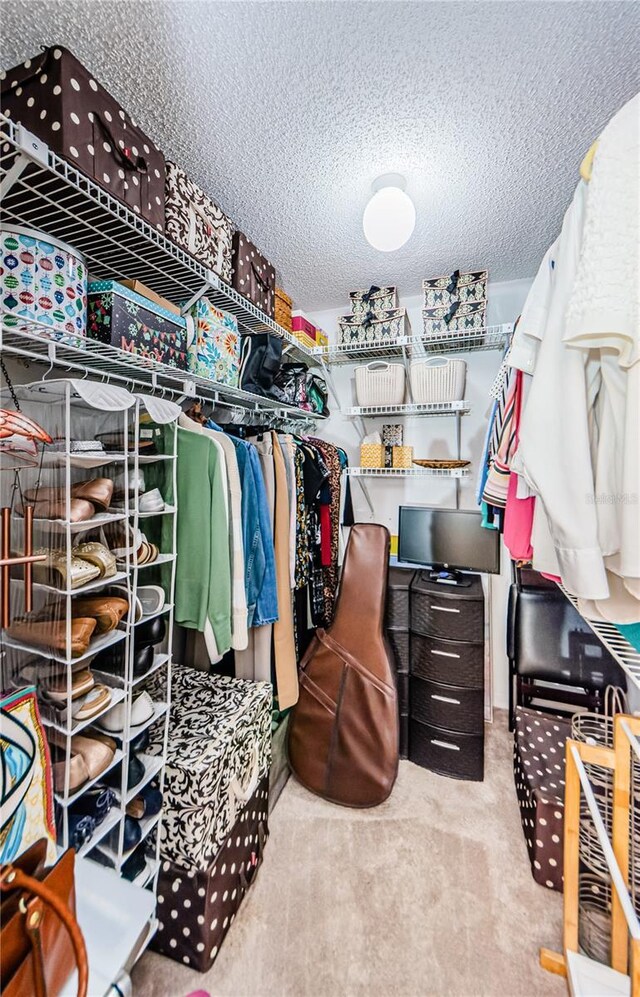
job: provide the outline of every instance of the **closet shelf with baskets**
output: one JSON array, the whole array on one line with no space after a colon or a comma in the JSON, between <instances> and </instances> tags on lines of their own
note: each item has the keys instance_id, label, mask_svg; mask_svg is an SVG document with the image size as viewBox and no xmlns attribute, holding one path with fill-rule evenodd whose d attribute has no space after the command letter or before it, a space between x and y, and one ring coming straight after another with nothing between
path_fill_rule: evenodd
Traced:
<instances>
[{"instance_id":1,"label":"closet shelf with baskets","mask_svg":"<svg viewBox=\"0 0 640 997\"><path fill-rule=\"evenodd\" d=\"M128 207L48 148L46 144L4 115L0 115L0 182L2 186L2 221L38 229L72 246L84 255L94 280L117 280L128 273L174 304L181 305L206 287L206 295L213 305L236 316L241 333L272 333L281 338L288 358L309 363L314 357L295 337L184 250L156 230Z\"/></svg>"},{"instance_id":2,"label":"closet shelf with baskets","mask_svg":"<svg viewBox=\"0 0 640 997\"><path fill-rule=\"evenodd\" d=\"M398 404L386 404L349 407L343 410L343 414L347 416L369 417L374 418L385 416L411 417L420 416L444 416L461 414L467 414L470 410L468 402L463 400L448 402L430 402L420 403L410 402Z\"/></svg>"},{"instance_id":3,"label":"closet shelf with baskets","mask_svg":"<svg viewBox=\"0 0 640 997\"><path fill-rule=\"evenodd\" d=\"M490 326L480 329L428 336L423 334L355 343L333 343L328 346L312 348L311 353L323 366L342 365L357 363L366 363L374 359L383 359L399 357L418 359L428 357L434 354L451 354L504 349L512 332L512 323Z\"/></svg>"},{"instance_id":4,"label":"closet shelf with baskets","mask_svg":"<svg viewBox=\"0 0 640 997\"><path fill-rule=\"evenodd\" d=\"M361 434L360 467L352 468L348 472L359 479L359 484L372 513L374 508L362 477L409 477L436 476L455 479L456 508L460 501L460 479L469 475L469 462L461 459L461 417L469 411L469 404L465 399L466 362L462 359L439 356L393 362L375 360L355 368L355 396L357 404L342 410L344 414L357 420ZM418 459L414 457L414 447L406 444L403 425L399 424L383 425L381 434L367 435L364 419L385 416L407 417L448 416L455 418L455 457L447 460Z\"/></svg>"},{"instance_id":5,"label":"closet shelf with baskets","mask_svg":"<svg viewBox=\"0 0 640 997\"><path fill-rule=\"evenodd\" d=\"M370 476L379 477L416 477L431 476L460 479L469 476L470 472L469 467L456 467L452 468L436 467L432 468L414 467L368 467L350 466L344 469L346 475L356 477Z\"/></svg>"}]
</instances>

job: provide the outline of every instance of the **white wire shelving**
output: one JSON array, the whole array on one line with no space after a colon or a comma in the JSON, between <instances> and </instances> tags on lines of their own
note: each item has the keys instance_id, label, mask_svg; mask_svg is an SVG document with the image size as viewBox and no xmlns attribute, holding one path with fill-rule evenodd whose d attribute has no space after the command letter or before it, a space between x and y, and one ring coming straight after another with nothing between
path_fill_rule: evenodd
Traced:
<instances>
[{"instance_id":1,"label":"white wire shelving","mask_svg":"<svg viewBox=\"0 0 640 997\"><path fill-rule=\"evenodd\" d=\"M253 415L257 420L264 416L284 422L314 423L324 418L312 412L284 404L276 399L253 394L238 388L230 387L137 355L126 352L88 338L78 337L73 344L51 339L47 327L35 322L21 322L16 326L12 317L0 308L0 346L2 351L25 360L60 367L84 376L89 374L121 385L175 397L199 399L237 411L239 418Z\"/></svg>"},{"instance_id":2,"label":"white wire shelving","mask_svg":"<svg viewBox=\"0 0 640 997\"><path fill-rule=\"evenodd\" d=\"M614 624L592 620L584 616L585 621L632 681L636 688L640 689L640 653L622 634ZM559 584L559 588L580 614L578 600L566 590L563 585Z\"/></svg>"},{"instance_id":3,"label":"white wire shelving","mask_svg":"<svg viewBox=\"0 0 640 997\"><path fill-rule=\"evenodd\" d=\"M282 339L288 357L309 363L313 356L292 335L221 279L89 178L52 152L43 142L4 115L0 115L0 192L2 199L2 221L39 229L73 247L85 256L89 271L94 279L105 280L135 277L175 304L181 305L205 288L206 295L215 306L236 316L241 333L273 333Z\"/></svg>"},{"instance_id":4,"label":"white wire shelving","mask_svg":"<svg viewBox=\"0 0 640 997\"><path fill-rule=\"evenodd\" d=\"M310 353L324 366L362 363L395 357L408 357L418 359L436 354L453 354L500 349L504 349L512 332L512 323L485 327L481 329L456 332L431 336L419 335L405 336L359 343L337 343L326 346L313 348Z\"/></svg>"},{"instance_id":5,"label":"white wire shelving","mask_svg":"<svg viewBox=\"0 0 640 997\"><path fill-rule=\"evenodd\" d=\"M445 416L468 413L470 409L468 402L463 400L448 402L420 403L410 403L391 405L354 406L343 409L343 414L347 416L374 418L386 416L409 417L426 416Z\"/></svg>"},{"instance_id":6,"label":"white wire shelving","mask_svg":"<svg viewBox=\"0 0 640 997\"><path fill-rule=\"evenodd\" d=\"M469 467L447 468L426 468L418 467L404 468L348 466L345 470L345 474L352 477L362 477L366 476L381 477L428 477L432 476L446 478L461 478L469 476L470 472Z\"/></svg>"}]
</instances>

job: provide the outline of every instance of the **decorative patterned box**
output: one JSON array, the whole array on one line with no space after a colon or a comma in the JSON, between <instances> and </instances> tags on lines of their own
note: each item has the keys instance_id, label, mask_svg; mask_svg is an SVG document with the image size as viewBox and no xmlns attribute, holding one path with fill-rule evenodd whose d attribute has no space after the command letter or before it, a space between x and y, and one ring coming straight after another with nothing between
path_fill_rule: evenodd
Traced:
<instances>
[{"instance_id":1,"label":"decorative patterned box","mask_svg":"<svg viewBox=\"0 0 640 997\"><path fill-rule=\"evenodd\" d=\"M292 299L283 289L276 287L275 292L275 321L289 332L292 332Z\"/></svg>"},{"instance_id":2,"label":"decorative patterned box","mask_svg":"<svg viewBox=\"0 0 640 997\"><path fill-rule=\"evenodd\" d=\"M71 345L80 345L79 338L85 336L87 301L87 275L84 257L70 247L36 230L3 223L0 229L1 256L0 269L0 295L5 313L4 323L11 328L26 322L37 322L41 327L40 334Z\"/></svg>"},{"instance_id":3,"label":"decorative patterned box","mask_svg":"<svg viewBox=\"0 0 640 997\"><path fill-rule=\"evenodd\" d=\"M237 387L239 382L240 351L241 347L237 319L231 314L217 308L204 296L192 306L190 312L195 324L195 340L188 346L188 369L193 373L231 387Z\"/></svg>"},{"instance_id":4,"label":"decorative patterned box","mask_svg":"<svg viewBox=\"0 0 640 997\"><path fill-rule=\"evenodd\" d=\"M315 341L317 346L329 346L329 339L327 335L321 329L316 329L316 339Z\"/></svg>"},{"instance_id":5,"label":"decorative patterned box","mask_svg":"<svg viewBox=\"0 0 640 997\"><path fill-rule=\"evenodd\" d=\"M486 301L461 304L455 301L449 308L442 308L422 309L425 336L445 335L451 333L479 330L485 328Z\"/></svg>"},{"instance_id":6,"label":"decorative patterned box","mask_svg":"<svg viewBox=\"0 0 640 997\"><path fill-rule=\"evenodd\" d=\"M353 315L363 316L370 312L378 316L389 310L396 309L398 305L397 289L395 286L383 287L372 285L368 291L356 291L350 292L351 305Z\"/></svg>"},{"instance_id":7,"label":"decorative patterned box","mask_svg":"<svg viewBox=\"0 0 640 997\"><path fill-rule=\"evenodd\" d=\"M1 106L3 112L45 141L51 151L62 157L138 214L157 230L163 231L165 218L165 162L163 154L137 125L110 93L105 89L69 50L61 46L53 46L6 72L1 87Z\"/></svg>"},{"instance_id":8,"label":"decorative patterned box","mask_svg":"<svg viewBox=\"0 0 640 997\"><path fill-rule=\"evenodd\" d=\"M114 281L101 281L88 284L88 306L87 333L89 337L123 350L183 370L187 369L187 324L185 319L159 306L147 298Z\"/></svg>"},{"instance_id":9,"label":"decorative patterned box","mask_svg":"<svg viewBox=\"0 0 640 997\"><path fill-rule=\"evenodd\" d=\"M342 316L339 320L339 338L341 343L346 344L352 343L356 345L362 343L389 340L411 335L411 325L405 308L389 310L378 316L368 312L365 316L348 315Z\"/></svg>"},{"instance_id":10,"label":"decorative patterned box","mask_svg":"<svg viewBox=\"0 0 640 997\"><path fill-rule=\"evenodd\" d=\"M268 835L268 812L269 778L265 775L242 810L210 866L205 871L195 865L188 870L167 858L161 847L161 865L158 884L158 930L151 943L151 947L162 954L202 972L210 968L218 954L223 941L249 888L257 875Z\"/></svg>"},{"instance_id":11,"label":"decorative patterned box","mask_svg":"<svg viewBox=\"0 0 640 997\"><path fill-rule=\"evenodd\" d=\"M236 231L233 237L233 267L232 282L235 289L269 317L274 318L275 312L275 269L265 256L261 254L254 244L242 232Z\"/></svg>"},{"instance_id":12,"label":"decorative patterned box","mask_svg":"<svg viewBox=\"0 0 640 997\"><path fill-rule=\"evenodd\" d=\"M369 443L360 445L360 467L380 468L385 466L385 448L383 444Z\"/></svg>"},{"instance_id":13,"label":"decorative patterned box","mask_svg":"<svg viewBox=\"0 0 640 997\"><path fill-rule=\"evenodd\" d=\"M402 446L404 441L404 428L402 424L383 424L382 429L382 440L385 445L394 446Z\"/></svg>"},{"instance_id":14,"label":"decorative patterned box","mask_svg":"<svg viewBox=\"0 0 640 997\"><path fill-rule=\"evenodd\" d=\"M411 468L413 459L413 446L393 446L392 451L392 466L395 468Z\"/></svg>"},{"instance_id":15,"label":"decorative patterned box","mask_svg":"<svg viewBox=\"0 0 640 997\"><path fill-rule=\"evenodd\" d=\"M430 279L424 279L422 283L423 293L423 305L424 309L437 308L448 308L455 300L463 303L485 301L487 296L487 290L488 270L465 273L456 270L452 274Z\"/></svg>"},{"instance_id":16,"label":"decorative patterned box","mask_svg":"<svg viewBox=\"0 0 640 997\"><path fill-rule=\"evenodd\" d=\"M209 674L182 665L172 673L172 692L161 838L161 850L164 858L187 870L207 872L235 822L241 807L263 777L268 776L271 759L271 731L272 687L270 683L249 681ZM154 729L150 749L154 754L162 751L162 732Z\"/></svg>"},{"instance_id":17,"label":"decorative patterned box","mask_svg":"<svg viewBox=\"0 0 640 997\"><path fill-rule=\"evenodd\" d=\"M213 200L175 163L166 162L166 234L174 241L227 283L231 283L233 226L230 220Z\"/></svg>"},{"instance_id":18,"label":"decorative patterned box","mask_svg":"<svg viewBox=\"0 0 640 997\"><path fill-rule=\"evenodd\" d=\"M312 341L315 346L316 342L316 328L302 311L297 310L292 312L292 331L295 333L302 332Z\"/></svg>"},{"instance_id":19,"label":"decorative patterned box","mask_svg":"<svg viewBox=\"0 0 640 997\"><path fill-rule=\"evenodd\" d=\"M292 336L296 339L301 343L308 348L313 348L318 344L312 339L307 334L307 333L301 330L292 330Z\"/></svg>"}]
</instances>

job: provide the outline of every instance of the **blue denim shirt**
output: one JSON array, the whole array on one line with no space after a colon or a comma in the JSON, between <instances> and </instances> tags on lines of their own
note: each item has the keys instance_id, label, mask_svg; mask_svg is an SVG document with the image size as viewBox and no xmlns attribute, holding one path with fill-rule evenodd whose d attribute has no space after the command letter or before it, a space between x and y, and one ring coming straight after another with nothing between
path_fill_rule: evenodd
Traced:
<instances>
[{"instance_id":1,"label":"blue denim shirt","mask_svg":"<svg viewBox=\"0 0 640 997\"><path fill-rule=\"evenodd\" d=\"M249 627L275 622L278 618L278 609L275 573L275 559L266 491L257 453L254 447L244 441L230 436L235 446L242 491L241 508L245 569L245 588Z\"/></svg>"},{"instance_id":2,"label":"blue denim shirt","mask_svg":"<svg viewBox=\"0 0 640 997\"><path fill-rule=\"evenodd\" d=\"M278 618L278 604L275 567L275 556L271 520L266 490L257 450L252 445L247 443L249 464L253 472L260 530L265 564L264 574L256 605L253 626L259 626L276 622Z\"/></svg>"}]
</instances>

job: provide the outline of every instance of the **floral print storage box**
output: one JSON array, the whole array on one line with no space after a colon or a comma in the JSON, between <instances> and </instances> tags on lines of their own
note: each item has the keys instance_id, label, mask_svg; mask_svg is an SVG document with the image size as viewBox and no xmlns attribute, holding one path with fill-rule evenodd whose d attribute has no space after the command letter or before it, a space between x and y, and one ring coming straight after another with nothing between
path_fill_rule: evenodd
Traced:
<instances>
[{"instance_id":1,"label":"floral print storage box","mask_svg":"<svg viewBox=\"0 0 640 997\"><path fill-rule=\"evenodd\" d=\"M215 307L207 298L203 297L193 305L190 314L194 322L195 334L188 350L188 370L199 376L210 379L226 386L237 387L239 382L240 350L241 346L237 320L233 315Z\"/></svg>"}]
</instances>

